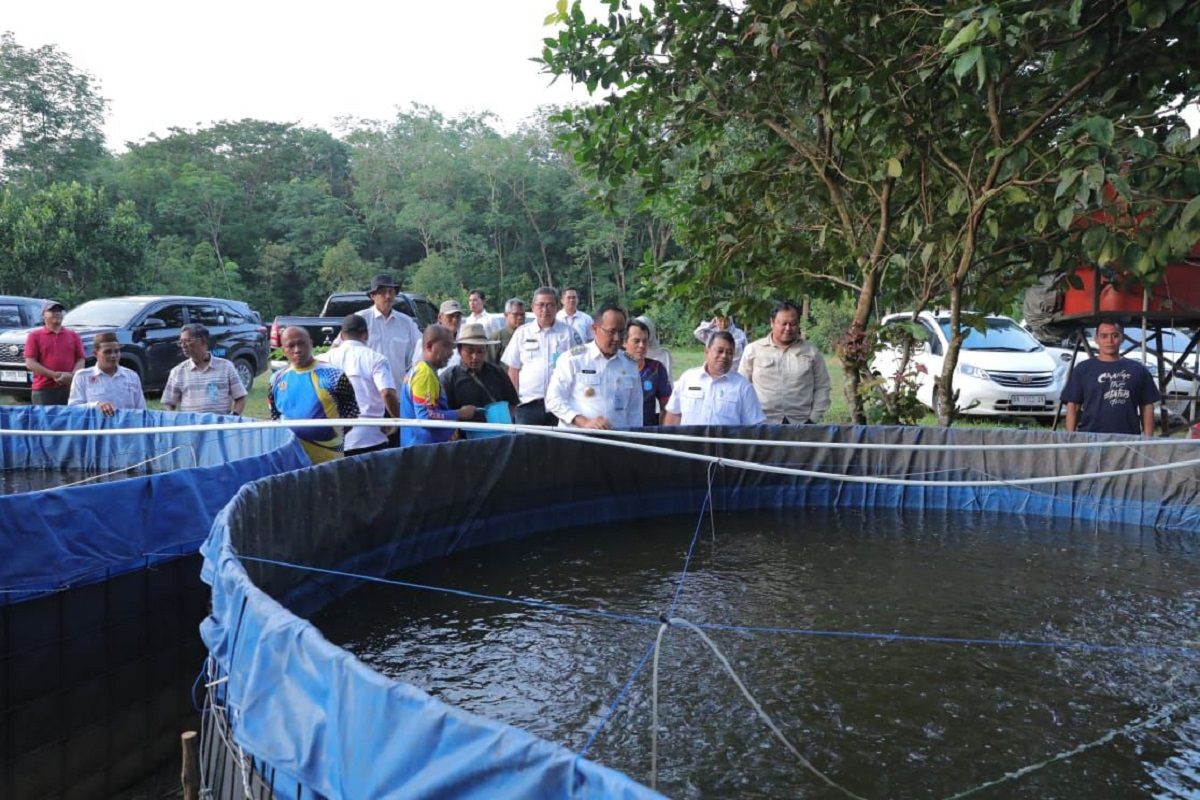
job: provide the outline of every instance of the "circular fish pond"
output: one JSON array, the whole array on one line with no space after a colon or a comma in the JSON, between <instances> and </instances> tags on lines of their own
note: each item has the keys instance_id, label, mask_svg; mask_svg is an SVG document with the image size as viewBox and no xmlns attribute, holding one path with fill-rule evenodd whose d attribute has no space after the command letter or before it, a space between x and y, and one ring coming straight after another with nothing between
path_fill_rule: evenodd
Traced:
<instances>
[{"instance_id":1,"label":"circular fish pond","mask_svg":"<svg viewBox=\"0 0 1200 800\"><path fill-rule=\"evenodd\" d=\"M1182 455L1134 446L1074 448L1048 432L810 429L702 432L730 440L675 443L680 455L524 435L378 454L268 479L240 492L204 548L214 607L205 629L235 739L282 793L394 793L410 796L735 797L1189 797L1200 795L1200 636L1195 448Z\"/></svg>"}]
</instances>

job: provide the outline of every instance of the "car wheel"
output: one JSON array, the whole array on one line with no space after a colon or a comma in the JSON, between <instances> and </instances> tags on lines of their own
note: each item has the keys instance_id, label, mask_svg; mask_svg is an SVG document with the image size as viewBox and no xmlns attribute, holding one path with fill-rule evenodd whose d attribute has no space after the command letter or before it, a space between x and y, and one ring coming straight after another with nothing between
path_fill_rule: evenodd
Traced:
<instances>
[{"instance_id":1,"label":"car wheel","mask_svg":"<svg viewBox=\"0 0 1200 800\"><path fill-rule=\"evenodd\" d=\"M242 383L248 393L252 388L255 376L255 372L253 364L248 360L244 358L239 358L234 360L233 364Z\"/></svg>"}]
</instances>

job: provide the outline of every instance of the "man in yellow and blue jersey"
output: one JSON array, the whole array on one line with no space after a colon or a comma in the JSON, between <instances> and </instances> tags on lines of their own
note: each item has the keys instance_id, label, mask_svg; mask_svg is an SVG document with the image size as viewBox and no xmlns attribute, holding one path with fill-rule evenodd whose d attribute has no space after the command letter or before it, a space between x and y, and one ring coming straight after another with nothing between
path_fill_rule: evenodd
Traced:
<instances>
[{"instance_id":1,"label":"man in yellow and blue jersey","mask_svg":"<svg viewBox=\"0 0 1200 800\"><path fill-rule=\"evenodd\" d=\"M427 327L423 335L423 358L412 367L405 377L401 392L401 418L431 420L471 420L475 414L475 407L469 404L453 411L449 408L438 377L437 371L446 365L453 350L453 335L449 328L438 324L432 324ZM406 446L449 441L455 432L451 429L435 428L403 427L401 431L401 446Z\"/></svg>"},{"instance_id":2,"label":"man in yellow and blue jersey","mask_svg":"<svg viewBox=\"0 0 1200 800\"><path fill-rule=\"evenodd\" d=\"M344 373L334 366L317 362L313 357L311 336L304 328L288 327L281 335L282 348L290 366L272 376L268 394L271 419L337 419L356 418L359 413L352 384ZM292 429L314 464L340 457L343 451L343 428L331 425L327 427L306 427Z\"/></svg>"}]
</instances>

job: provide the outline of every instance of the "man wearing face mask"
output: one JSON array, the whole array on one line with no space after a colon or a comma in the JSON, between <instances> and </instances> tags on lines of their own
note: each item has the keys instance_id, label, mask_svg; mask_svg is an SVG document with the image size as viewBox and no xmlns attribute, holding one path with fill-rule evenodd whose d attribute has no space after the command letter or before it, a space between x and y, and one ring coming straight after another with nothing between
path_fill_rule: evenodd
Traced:
<instances>
[{"instance_id":1,"label":"man wearing face mask","mask_svg":"<svg viewBox=\"0 0 1200 800\"><path fill-rule=\"evenodd\" d=\"M754 389L742 375L730 371L736 347L732 334L727 331L718 331L713 333L706 348L704 365L685 371L675 384L665 410L664 425L759 425L766 421Z\"/></svg>"}]
</instances>

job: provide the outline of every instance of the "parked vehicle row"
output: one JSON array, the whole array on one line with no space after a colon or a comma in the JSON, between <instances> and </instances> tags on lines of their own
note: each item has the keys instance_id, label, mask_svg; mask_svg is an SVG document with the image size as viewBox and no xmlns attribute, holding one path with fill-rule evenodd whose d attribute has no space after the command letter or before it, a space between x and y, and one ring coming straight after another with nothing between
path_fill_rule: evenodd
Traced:
<instances>
[{"instance_id":1,"label":"parked vehicle row","mask_svg":"<svg viewBox=\"0 0 1200 800\"><path fill-rule=\"evenodd\" d=\"M984 318L984 329L967 328L954 378L959 413L966 416L999 416L1032 417L1052 421L1071 369L1074 345L1066 340L1059 346L1045 346L1011 318L995 315ZM1121 355L1144 364L1157 380L1160 374L1157 352L1161 350L1171 374L1162 402L1174 416L1186 416L1193 400L1200 392L1200 354L1194 347L1185 359L1193 335L1173 328L1163 328L1161 338L1151 329L1144 357L1141 345L1142 329L1126 326ZM915 321L912 312L887 315L881 322L883 328L917 324L920 334L909 361L920 402L935 413L938 409L937 389L951 335L949 313L920 312ZM880 344L871 363L872 374L885 378L892 387L903 355L898 345ZM1084 330L1092 351L1096 352L1095 327ZM1091 357L1085 348L1075 356L1076 363ZM1184 368L1183 374L1171 369L1172 362Z\"/></svg>"},{"instance_id":2,"label":"parked vehicle row","mask_svg":"<svg viewBox=\"0 0 1200 800\"><path fill-rule=\"evenodd\" d=\"M122 347L121 365L138 372L145 391L160 391L165 385L170 369L184 359L178 344L181 326L190 323L202 323L210 332L210 353L231 360L248 390L256 377L269 367L268 332L259 315L244 302L217 298L178 296L129 296L88 301L69 311L62 322L81 336L88 365L93 365L92 339L102 331L114 331ZM0 392L20 397L29 395L32 377L24 365L24 346L28 329L39 325L41 301L35 301L39 311L33 324L0 333Z\"/></svg>"}]
</instances>

